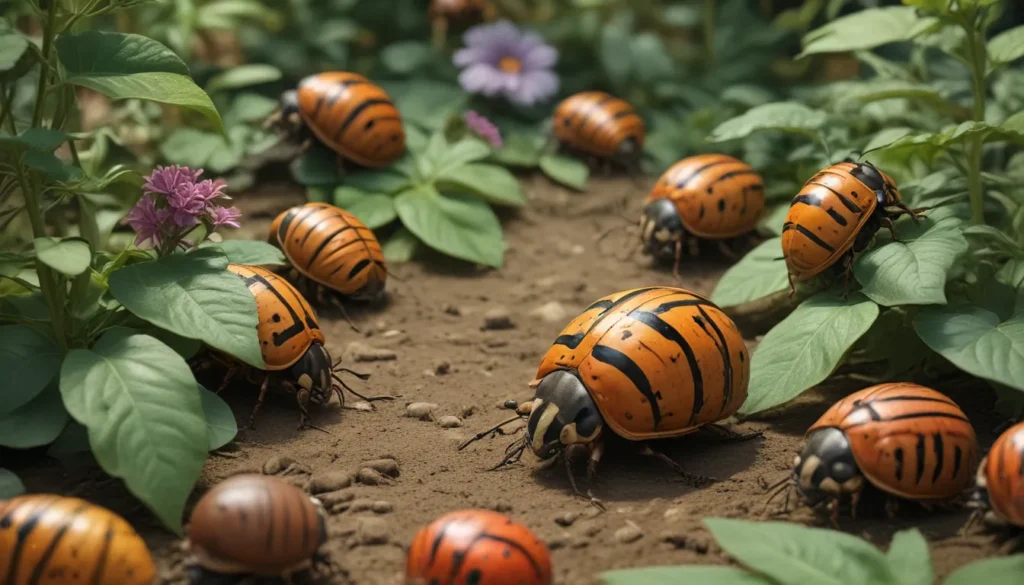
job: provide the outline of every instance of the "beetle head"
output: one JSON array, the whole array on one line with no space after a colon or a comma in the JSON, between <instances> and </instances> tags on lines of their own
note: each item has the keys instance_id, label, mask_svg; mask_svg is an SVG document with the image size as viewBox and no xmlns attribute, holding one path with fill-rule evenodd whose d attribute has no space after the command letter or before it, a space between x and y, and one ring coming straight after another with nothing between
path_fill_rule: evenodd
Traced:
<instances>
[{"instance_id":1,"label":"beetle head","mask_svg":"<svg viewBox=\"0 0 1024 585\"><path fill-rule=\"evenodd\" d=\"M798 488L812 506L824 500L837 498L842 495L859 492L864 488L865 479L855 461L851 447L843 431L837 428L830 427L816 430L811 433L802 451L794 460L794 475Z\"/></svg>"},{"instance_id":2,"label":"beetle head","mask_svg":"<svg viewBox=\"0 0 1024 585\"><path fill-rule=\"evenodd\" d=\"M603 420L589 393L577 376L566 370L558 370L544 377L538 384L527 425L527 437L531 450L541 459L550 459L569 445L590 443L598 437L603 427Z\"/></svg>"},{"instance_id":3,"label":"beetle head","mask_svg":"<svg viewBox=\"0 0 1024 585\"><path fill-rule=\"evenodd\" d=\"M676 242L681 239L685 231L679 214L673 202L669 199L662 198L654 200L645 206L640 221L641 238L644 252L659 257L673 258Z\"/></svg>"}]
</instances>

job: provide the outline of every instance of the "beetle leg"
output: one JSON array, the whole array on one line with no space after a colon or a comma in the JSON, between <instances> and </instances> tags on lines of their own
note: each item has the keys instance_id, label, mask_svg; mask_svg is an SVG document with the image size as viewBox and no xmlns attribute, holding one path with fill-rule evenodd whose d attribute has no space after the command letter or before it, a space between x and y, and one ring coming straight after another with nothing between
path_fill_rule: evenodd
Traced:
<instances>
[{"instance_id":1,"label":"beetle leg","mask_svg":"<svg viewBox=\"0 0 1024 585\"><path fill-rule=\"evenodd\" d=\"M883 216L881 220L883 226L884 226L890 231L893 243L900 241L894 224L891 218L887 216Z\"/></svg>"},{"instance_id":2,"label":"beetle leg","mask_svg":"<svg viewBox=\"0 0 1024 585\"><path fill-rule=\"evenodd\" d=\"M588 485L587 493L583 494L578 487L573 472L571 460L567 452L563 452L562 456L564 460L568 477L573 490L577 496L588 501L588 503L594 506L603 512L607 510L600 500L593 496L592 492Z\"/></svg>"},{"instance_id":3,"label":"beetle leg","mask_svg":"<svg viewBox=\"0 0 1024 585\"><path fill-rule=\"evenodd\" d=\"M759 431L754 431L743 433L736 432L722 425L712 423L703 427L723 438L730 441L744 441L751 440L756 438L763 437L763 433Z\"/></svg>"},{"instance_id":4,"label":"beetle leg","mask_svg":"<svg viewBox=\"0 0 1024 585\"><path fill-rule=\"evenodd\" d=\"M270 375L264 377L264 379L261 385L260 392L256 403L250 416L248 425L250 429L255 429L255 418L263 404L268 390L270 379Z\"/></svg>"},{"instance_id":5,"label":"beetle leg","mask_svg":"<svg viewBox=\"0 0 1024 585\"><path fill-rule=\"evenodd\" d=\"M787 275L790 289L788 297L792 297L795 295L796 289L792 274L787 271Z\"/></svg>"},{"instance_id":6,"label":"beetle leg","mask_svg":"<svg viewBox=\"0 0 1024 585\"><path fill-rule=\"evenodd\" d=\"M337 295L330 294L327 298L331 304L340 311L343 317L349 324L353 331L357 332L361 331L358 328L350 318L344 306ZM324 290L321 286L318 290Z\"/></svg>"},{"instance_id":7,"label":"beetle leg","mask_svg":"<svg viewBox=\"0 0 1024 585\"><path fill-rule=\"evenodd\" d=\"M837 498L828 503L828 509L830 513L830 522L834 529L839 529L839 518L840 512L839 499Z\"/></svg>"},{"instance_id":8,"label":"beetle leg","mask_svg":"<svg viewBox=\"0 0 1024 585\"><path fill-rule=\"evenodd\" d=\"M237 375L239 373L240 367L238 364L233 363L229 367L228 371L227 371L221 384L214 393L220 394L230 383Z\"/></svg>"},{"instance_id":9,"label":"beetle leg","mask_svg":"<svg viewBox=\"0 0 1024 585\"><path fill-rule=\"evenodd\" d=\"M589 487L596 479L598 465L604 453L605 443L603 437L599 437L587 445L590 452L590 457L588 461L587 472L587 481Z\"/></svg>"},{"instance_id":10,"label":"beetle leg","mask_svg":"<svg viewBox=\"0 0 1024 585\"><path fill-rule=\"evenodd\" d=\"M709 484L713 483L718 480L713 478L691 473L685 470L676 462L669 457L662 453L654 451L649 445L644 444L641 450L641 454L647 456L657 459L670 467L687 481L694 487L703 487Z\"/></svg>"},{"instance_id":11,"label":"beetle leg","mask_svg":"<svg viewBox=\"0 0 1024 585\"><path fill-rule=\"evenodd\" d=\"M899 500L893 497L889 496L886 500L885 505L885 512L889 521L893 520L896 516L897 511L899 507Z\"/></svg>"},{"instance_id":12,"label":"beetle leg","mask_svg":"<svg viewBox=\"0 0 1024 585\"><path fill-rule=\"evenodd\" d=\"M859 503L861 496L862 492L856 491L851 494L851 518L856 520L856 515L857 507Z\"/></svg>"},{"instance_id":13,"label":"beetle leg","mask_svg":"<svg viewBox=\"0 0 1024 585\"><path fill-rule=\"evenodd\" d=\"M300 421L298 426L298 430L301 430L305 428L312 428L330 434L327 430L311 424L308 409L308 405L310 398L310 391L304 388L292 388L296 390L296 396L300 412Z\"/></svg>"},{"instance_id":14,"label":"beetle leg","mask_svg":"<svg viewBox=\"0 0 1024 585\"><path fill-rule=\"evenodd\" d=\"M673 276L677 282L681 281L679 269L682 257L683 238L681 237L675 240L674 255Z\"/></svg>"}]
</instances>

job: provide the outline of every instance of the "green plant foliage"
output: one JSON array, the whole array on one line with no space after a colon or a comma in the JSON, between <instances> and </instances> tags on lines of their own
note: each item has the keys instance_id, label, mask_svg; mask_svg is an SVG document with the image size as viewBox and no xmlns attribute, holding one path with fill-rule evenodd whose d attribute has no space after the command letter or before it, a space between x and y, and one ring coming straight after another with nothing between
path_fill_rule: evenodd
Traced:
<instances>
[{"instance_id":1,"label":"green plant foliage","mask_svg":"<svg viewBox=\"0 0 1024 585\"><path fill-rule=\"evenodd\" d=\"M52 340L29 326L20 324L0 326L0 371L4 372L5 380L4 391L0 393L0 415L5 415L32 401L53 380L60 365L62 355Z\"/></svg>"},{"instance_id":2,"label":"green plant foliage","mask_svg":"<svg viewBox=\"0 0 1024 585\"><path fill-rule=\"evenodd\" d=\"M711 296L711 300L721 307L737 306L747 302L766 297L790 288L786 266L782 260L781 238L777 237L765 241L749 253L723 275Z\"/></svg>"},{"instance_id":3,"label":"green plant foliage","mask_svg":"<svg viewBox=\"0 0 1024 585\"><path fill-rule=\"evenodd\" d=\"M204 242L201 248L212 248L220 251L227 259L228 263L233 264L256 265L260 266L285 265L287 261L282 251L278 248L266 242L249 240L229 240L221 242Z\"/></svg>"},{"instance_id":4,"label":"green plant foliage","mask_svg":"<svg viewBox=\"0 0 1024 585\"><path fill-rule=\"evenodd\" d=\"M206 91L211 94L221 91L246 87L276 81L282 77L282 72L276 67L264 64L249 64L239 66L228 70L210 79L205 86Z\"/></svg>"},{"instance_id":5,"label":"green plant foliage","mask_svg":"<svg viewBox=\"0 0 1024 585\"><path fill-rule=\"evenodd\" d=\"M68 422L68 414L63 405L60 394L55 384L49 386L32 400L20 408L0 417L0 447L23 449L45 446L55 440Z\"/></svg>"},{"instance_id":6,"label":"green plant foliage","mask_svg":"<svg viewBox=\"0 0 1024 585\"><path fill-rule=\"evenodd\" d=\"M928 544L919 531L915 530L906 530L895 533L886 556L896 582L902 585L932 585L935 580Z\"/></svg>"},{"instance_id":7,"label":"green plant foliage","mask_svg":"<svg viewBox=\"0 0 1024 585\"><path fill-rule=\"evenodd\" d=\"M982 560L961 568L951 574L943 585L975 585L983 583L985 585L1014 585L1020 582L1021 575L1024 574L1024 553L1008 557Z\"/></svg>"},{"instance_id":8,"label":"green plant foliage","mask_svg":"<svg viewBox=\"0 0 1024 585\"><path fill-rule=\"evenodd\" d=\"M630 569L605 572L601 574L601 582L605 585L664 585L668 583L681 583L727 585L774 585L774 582L765 577L747 572L741 569L727 567L695 566L675 566L673 567L650 567L639 569Z\"/></svg>"},{"instance_id":9,"label":"green plant foliage","mask_svg":"<svg viewBox=\"0 0 1024 585\"><path fill-rule=\"evenodd\" d=\"M230 407L216 394L201 386L198 386L209 439L209 451L219 449L232 441L238 433L237 423Z\"/></svg>"},{"instance_id":10,"label":"green plant foliage","mask_svg":"<svg viewBox=\"0 0 1024 585\"><path fill-rule=\"evenodd\" d=\"M227 271L228 259L217 250L202 249L188 254L175 254L150 262L134 264L117 271L110 278L110 290L114 297L135 315L157 326L187 338L198 339L261 370L264 366L256 333L258 321L255 299L238 276Z\"/></svg>"},{"instance_id":11,"label":"green plant foliage","mask_svg":"<svg viewBox=\"0 0 1024 585\"><path fill-rule=\"evenodd\" d=\"M967 305L948 305L950 306L923 308L914 321L915 329L926 344L961 369L979 377L995 381L1020 390L1024 390L1024 313L1019 313L1004 321L995 313L984 308Z\"/></svg>"},{"instance_id":12,"label":"green plant foliage","mask_svg":"<svg viewBox=\"0 0 1024 585\"><path fill-rule=\"evenodd\" d=\"M826 379L842 361L850 349L869 329L879 314L878 306L859 293L854 293L843 299L833 292L822 292L805 301L791 314L771 330L762 340L751 359L751 380L746 401L741 409L743 414L752 414L784 403Z\"/></svg>"},{"instance_id":13,"label":"green plant foliage","mask_svg":"<svg viewBox=\"0 0 1024 585\"><path fill-rule=\"evenodd\" d=\"M394 199L388 195L377 193L367 193L356 188L347 186L342 186L335 189L333 193L333 204L353 214L371 229L376 229L387 225L396 219L397 215Z\"/></svg>"},{"instance_id":14,"label":"green plant foliage","mask_svg":"<svg viewBox=\"0 0 1024 585\"><path fill-rule=\"evenodd\" d=\"M540 168L549 178L558 183L580 191L584 191L589 173L588 166L574 158L553 154L541 156L538 162Z\"/></svg>"},{"instance_id":15,"label":"green plant foliage","mask_svg":"<svg viewBox=\"0 0 1024 585\"><path fill-rule=\"evenodd\" d=\"M169 527L180 534L185 501L198 477L210 443L200 393L186 362L169 347L152 337L123 330L115 330L103 335L92 349L77 349L70 352L61 369L60 389L66 406L74 419L89 428L89 441L96 459L108 474L124 479L130 491L143 502Z\"/></svg>"},{"instance_id":16,"label":"green plant foliage","mask_svg":"<svg viewBox=\"0 0 1024 585\"><path fill-rule=\"evenodd\" d=\"M88 242L81 238L68 238L62 239L45 237L35 239L33 243L36 253L37 260L68 276L76 276L88 270L92 258L92 254Z\"/></svg>"},{"instance_id":17,"label":"green plant foliage","mask_svg":"<svg viewBox=\"0 0 1024 585\"><path fill-rule=\"evenodd\" d=\"M885 44L909 40L936 24L934 19L918 17L914 8L909 7L892 6L863 10L837 19L807 34L803 40L803 51L797 58L819 53L830 53L874 48Z\"/></svg>"},{"instance_id":18,"label":"green plant foliage","mask_svg":"<svg viewBox=\"0 0 1024 585\"><path fill-rule=\"evenodd\" d=\"M388 262L399 263L409 262L413 257L420 243L416 236L406 228L401 228L394 233L387 241L382 244L382 250L385 258Z\"/></svg>"},{"instance_id":19,"label":"green plant foliage","mask_svg":"<svg viewBox=\"0 0 1024 585\"><path fill-rule=\"evenodd\" d=\"M712 131L709 140L718 142L744 138L757 131L766 130L779 130L802 134L817 139L819 130L825 123L827 118L825 113L814 110L799 102L781 102L766 104L752 108L742 115L721 124Z\"/></svg>"},{"instance_id":20,"label":"green plant foliage","mask_svg":"<svg viewBox=\"0 0 1024 585\"><path fill-rule=\"evenodd\" d=\"M409 231L430 247L454 257L498 268L502 266L504 242L499 221L487 204L475 198L463 195L443 196L433 187L420 187L399 194L395 200L396 210L404 225Z\"/></svg>"},{"instance_id":21,"label":"green plant foliage","mask_svg":"<svg viewBox=\"0 0 1024 585\"><path fill-rule=\"evenodd\" d=\"M17 475L6 469L0 467L0 500L9 499L20 495L24 493L25 487Z\"/></svg>"}]
</instances>

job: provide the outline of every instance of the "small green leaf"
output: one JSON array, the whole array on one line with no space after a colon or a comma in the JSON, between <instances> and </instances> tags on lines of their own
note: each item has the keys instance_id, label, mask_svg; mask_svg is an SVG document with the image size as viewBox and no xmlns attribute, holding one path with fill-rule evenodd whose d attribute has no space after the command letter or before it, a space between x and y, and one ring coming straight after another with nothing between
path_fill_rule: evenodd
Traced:
<instances>
[{"instance_id":1,"label":"small green leaf","mask_svg":"<svg viewBox=\"0 0 1024 585\"><path fill-rule=\"evenodd\" d=\"M953 572L942 585L1019 585L1024 574L1024 553L1003 558L985 559L974 562Z\"/></svg>"},{"instance_id":2,"label":"small green leaf","mask_svg":"<svg viewBox=\"0 0 1024 585\"><path fill-rule=\"evenodd\" d=\"M206 91L211 94L220 91L231 90L277 81L282 77L282 72L275 66L264 64L246 64L231 68L211 78L206 85Z\"/></svg>"},{"instance_id":3,"label":"small green leaf","mask_svg":"<svg viewBox=\"0 0 1024 585\"><path fill-rule=\"evenodd\" d=\"M333 197L333 204L353 214L371 229L377 229L391 223L397 216L393 197L378 193L367 193L355 188L347 186L342 186L334 190Z\"/></svg>"},{"instance_id":4,"label":"small green leaf","mask_svg":"<svg viewBox=\"0 0 1024 585\"><path fill-rule=\"evenodd\" d=\"M61 239L49 237L40 237L33 241L38 261L68 276L76 276L88 270L91 262L92 256L88 242L81 238L69 238Z\"/></svg>"},{"instance_id":5,"label":"small green leaf","mask_svg":"<svg viewBox=\"0 0 1024 585\"><path fill-rule=\"evenodd\" d=\"M633 34L630 39L631 43L632 63L634 69L640 82L649 84L661 80L669 79L673 77L675 70L674 64L661 37L653 32L643 32L638 34Z\"/></svg>"},{"instance_id":6,"label":"small green leaf","mask_svg":"<svg viewBox=\"0 0 1024 585\"><path fill-rule=\"evenodd\" d=\"M389 44L380 51L380 60L387 68L396 73L403 74L408 74L420 68L431 54L431 48L423 42L410 40Z\"/></svg>"},{"instance_id":7,"label":"small green leaf","mask_svg":"<svg viewBox=\"0 0 1024 585\"><path fill-rule=\"evenodd\" d=\"M817 138L819 129L825 124L827 116L824 112L812 109L798 102L777 102L755 107L743 114L721 124L712 131L709 140L715 142L744 138L754 132L764 130L778 130L806 135Z\"/></svg>"},{"instance_id":8,"label":"small green leaf","mask_svg":"<svg viewBox=\"0 0 1024 585\"><path fill-rule=\"evenodd\" d=\"M519 182L511 172L504 168L494 165L479 163L472 163L456 167L438 175L437 180L440 185L451 184L470 191L490 203L515 207L523 207L526 202L522 194Z\"/></svg>"},{"instance_id":9,"label":"small green leaf","mask_svg":"<svg viewBox=\"0 0 1024 585\"><path fill-rule=\"evenodd\" d=\"M201 400L197 385L187 364L177 353L153 337L120 329L105 333L92 349L78 349L70 352L61 369L61 393L72 416L89 429L89 441L97 461L108 474L124 479L130 491L146 504L171 529L180 535L185 502L199 476L210 444Z\"/></svg>"},{"instance_id":10,"label":"small green leaf","mask_svg":"<svg viewBox=\"0 0 1024 585\"><path fill-rule=\"evenodd\" d=\"M536 144L531 136L520 133L514 133L505 137L502 148L494 153L494 160L505 166L532 168L538 166L541 148Z\"/></svg>"},{"instance_id":11,"label":"small green leaf","mask_svg":"<svg viewBox=\"0 0 1024 585\"><path fill-rule=\"evenodd\" d=\"M922 340L930 347L965 372L983 378L995 381L1020 390L1024 390L1024 314L1018 314L1006 321L1000 322L999 316L988 310L978 307L960 305L954 306L925 307L915 317L914 326Z\"/></svg>"},{"instance_id":12,"label":"small green leaf","mask_svg":"<svg viewBox=\"0 0 1024 585\"><path fill-rule=\"evenodd\" d=\"M17 140L23 143L31 149L46 153L51 153L70 138L67 133L53 130L38 128L33 128L25 131L18 136Z\"/></svg>"},{"instance_id":13,"label":"small green leaf","mask_svg":"<svg viewBox=\"0 0 1024 585\"><path fill-rule=\"evenodd\" d=\"M52 384L28 403L5 415L0 415L0 446L18 449L28 449L46 445L54 441L61 433L70 418L63 404L57 385Z\"/></svg>"},{"instance_id":14,"label":"small green leaf","mask_svg":"<svg viewBox=\"0 0 1024 585\"><path fill-rule=\"evenodd\" d=\"M286 265L288 262L281 250L267 242L252 240L227 240L222 242L204 242L200 247L217 249L225 255L230 264L239 264L263 266Z\"/></svg>"},{"instance_id":15,"label":"small green leaf","mask_svg":"<svg viewBox=\"0 0 1024 585\"><path fill-rule=\"evenodd\" d=\"M885 44L910 40L936 23L934 18L918 16L914 7L891 6L863 10L844 16L806 34L802 40L803 50L796 58L821 53L832 53L874 48Z\"/></svg>"},{"instance_id":16,"label":"small green leaf","mask_svg":"<svg viewBox=\"0 0 1024 585\"><path fill-rule=\"evenodd\" d=\"M913 129L906 127L892 127L883 129L874 135L862 149L865 152L870 152L899 140L913 133Z\"/></svg>"},{"instance_id":17,"label":"small green leaf","mask_svg":"<svg viewBox=\"0 0 1024 585\"><path fill-rule=\"evenodd\" d=\"M756 413L783 404L826 379L842 361L851 347L867 332L879 314L879 306L859 293L852 293L844 301L834 293L825 291L803 302L794 312L768 332L751 358L751 380L746 401L740 411L745 414Z\"/></svg>"},{"instance_id":18,"label":"small green leaf","mask_svg":"<svg viewBox=\"0 0 1024 585\"><path fill-rule=\"evenodd\" d=\"M429 246L453 257L494 267L500 268L503 262L504 244L501 226L495 214L485 202L468 196L443 196L432 187L424 186L404 192L396 198L395 203L398 214L406 228Z\"/></svg>"},{"instance_id":19,"label":"small green leaf","mask_svg":"<svg viewBox=\"0 0 1024 585\"><path fill-rule=\"evenodd\" d=\"M443 128L450 115L463 109L469 98L469 94L465 93L457 84L430 80L417 80L415 81L381 84L394 99L396 106L401 113L404 121L409 122L430 130L439 130Z\"/></svg>"},{"instance_id":20,"label":"small green leaf","mask_svg":"<svg viewBox=\"0 0 1024 585\"><path fill-rule=\"evenodd\" d=\"M0 501L14 498L24 493L25 489L24 485L18 477L12 472L4 468L0 468Z\"/></svg>"},{"instance_id":21,"label":"small green leaf","mask_svg":"<svg viewBox=\"0 0 1024 585\"><path fill-rule=\"evenodd\" d=\"M220 117L208 95L191 80L187 66L169 49L155 40L141 35L94 31L59 35L55 42L61 62L68 74L67 82L97 91L112 99L136 98L175 105L195 110L210 120L219 132L224 130Z\"/></svg>"},{"instance_id":22,"label":"small green leaf","mask_svg":"<svg viewBox=\"0 0 1024 585\"><path fill-rule=\"evenodd\" d=\"M704 585L776 585L768 578L736 568L711 566L682 566L656 567L618 570L601 573L600 577L602 585L658 585L681 584Z\"/></svg>"},{"instance_id":23,"label":"small green leaf","mask_svg":"<svg viewBox=\"0 0 1024 585\"><path fill-rule=\"evenodd\" d=\"M723 549L740 563L782 585L897 585L884 555L872 545L857 537L833 530L809 528L787 522L755 522L714 518L708 518L703 521Z\"/></svg>"},{"instance_id":24,"label":"small green leaf","mask_svg":"<svg viewBox=\"0 0 1024 585\"><path fill-rule=\"evenodd\" d=\"M384 170L380 171L359 171L344 175L344 182L346 186L355 188L367 193L395 194L410 187L410 181L407 177L393 171Z\"/></svg>"},{"instance_id":25,"label":"small green leaf","mask_svg":"<svg viewBox=\"0 0 1024 585\"><path fill-rule=\"evenodd\" d=\"M492 152L491 147L480 140L475 138L465 138L449 146L441 140L441 151L435 154L428 152L434 162L433 176L442 176L464 165L486 159ZM444 138L440 133L435 135Z\"/></svg>"},{"instance_id":26,"label":"small green leaf","mask_svg":"<svg viewBox=\"0 0 1024 585\"><path fill-rule=\"evenodd\" d=\"M62 357L60 351L52 340L27 325L16 324L0 326L0 370L4 375L3 391L0 391L0 415L8 414L28 403L41 393L54 377L60 366Z\"/></svg>"},{"instance_id":27,"label":"small green leaf","mask_svg":"<svg viewBox=\"0 0 1024 585\"><path fill-rule=\"evenodd\" d=\"M402 263L409 262L413 257L420 244L420 240L408 230L403 227L396 231L382 246L382 251L386 260L390 263Z\"/></svg>"},{"instance_id":28,"label":"small green leaf","mask_svg":"<svg viewBox=\"0 0 1024 585\"><path fill-rule=\"evenodd\" d=\"M854 264L854 275L863 286L862 293L882 306L946 304L945 287L948 273L960 257L968 251L968 243L962 232L962 221L955 216L947 214L938 218L928 217L917 222L908 219L897 224L899 241L893 243L887 230L879 237L880 241L877 247L860 256Z\"/></svg>"},{"instance_id":29,"label":"small green leaf","mask_svg":"<svg viewBox=\"0 0 1024 585\"><path fill-rule=\"evenodd\" d=\"M574 158L556 154L541 155L539 163L540 168L549 178L558 183L580 191L585 190L587 180L589 176L589 168L582 162Z\"/></svg>"},{"instance_id":30,"label":"small green leaf","mask_svg":"<svg viewBox=\"0 0 1024 585\"><path fill-rule=\"evenodd\" d=\"M788 272L782 257L781 238L777 237L764 241L728 270L719 281L710 299L721 307L735 306L771 295L789 288Z\"/></svg>"},{"instance_id":31,"label":"small green leaf","mask_svg":"<svg viewBox=\"0 0 1024 585\"><path fill-rule=\"evenodd\" d=\"M310 148L292 163L291 170L296 181L300 184L306 186L333 186L341 183L341 176L339 170L338 154L316 141Z\"/></svg>"},{"instance_id":32,"label":"small green leaf","mask_svg":"<svg viewBox=\"0 0 1024 585\"><path fill-rule=\"evenodd\" d=\"M1004 31L994 37L988 42L987 51L989 58L994 65L1000 65L1012 62L1024 56L1024 26L1017 26L1017 27Z\"/></svg>"},{"instance_id":33,"label":"small green leaf","mask_svg":"<svg viewBox=\"0 0 1024 585\"><path fill-rule=\"evenodd\" d=\"M898 585L933 585L935 580L928 544L918 529L910 529L898 532L894 535L887 554L887 559Z\"/></svg>"},{"instance_id":34,"label":"small green leaf","mask_svg":"<svg viewBox=\"0 0 1024 585\"><path fill-rule=\"evenodd\" d=\"M0 80L7 81L16 79L27 72L34 61L34 51L30 50L31 45L29 39L22 33L9 27L5 24L0 26Z\"/></svg>"},{"instance_id":35,"label":"small green leaf","mask_svg":"<svg viewBox=\"0 0 1024 585\"><path fill-rule=\"evenodd\" d=\"M132 264L114 272L109 279L111 293L126 308L137 316L155 325L182 336L200 340L257 368L264 367L256 331L258 317L255 299L238 276L226 270L228 259L218 250L200 249L187 254L175 254L150 262Z\"/></svg>"},{"instance_id":36,"label":"small green leaf","mask_svg":"<svg viewBox=\"0 0 1024 585\"><path fill-rule=\"evenodd\" d=\"M219 396L200 385L199 390L209 436L209 451L217 450L230 443L237 434L237 422L231 409Z\"/></svg>"},{"instance_id":37,"label":"small green leaf","mask_svg":"<svg viewBox=\"0 0 1024 585\"><path fill-rule=\"evenodd\" d=\"M624 84L629 80L632 69L632 49L630 45L630 36L628 32L613 24L608 24L601 30L599 53L602 65L609 78L615 85L620 86Z\"/></svg>"},{"instance_id":38,"label":"small green leaf","mask_svg":"<svg viewBox=\"0 0 1024 585\"><path fill-rule=\"evenodd\" d=\"M215 133L207 132L191 127L182 127L174 130L159 144L160 153L171 163L192 167L206 167L213 157L219 153L231 153L235 150L226 142L223 136Z\"/></svg>"}]
</instances>

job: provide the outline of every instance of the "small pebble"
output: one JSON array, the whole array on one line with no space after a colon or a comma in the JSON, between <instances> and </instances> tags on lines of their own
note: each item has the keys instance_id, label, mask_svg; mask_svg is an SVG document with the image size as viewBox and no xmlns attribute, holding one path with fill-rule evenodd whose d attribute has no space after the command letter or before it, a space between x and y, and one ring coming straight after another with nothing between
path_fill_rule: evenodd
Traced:
<instances>
[{"instance_id":1,"label":"small pebble","mask_svg":"<svg viewBox=\"0 0 1024 585\"><path fill-rule=\"evenodd\" d=\"M462 312L459 307L450 304L445 306L443 310L446 314L454 316L461 316Z\"/></svg>"},{"instance_id":2,"label":"small pebble","mask_svg":"<svg viewBox=\"0 0 1024 585\"><path fill-rule=\"evenodd\" d=\"M595 536L603 530L604 526L600 521L594 520L588 520L581 523L579 527L580 528L579 532L584 535L591 537Z\"/></svg>"},{"instance_id":3,"label":"small pebble","mask_svg":"<svg viewBox=\"0 0 1024 585\"><path fill-rule=\"evenodd\" d=\"M574 524L580 515L578 512L570 511L557 515L554 520L557 524L564 527L568 527Z\"/></svg>"},{"instance_id":4,"label":"small pebble","mask_svg":"<svg viewBox=\"0 0 1024 585\"><path fill-rule=\"evenodd\" d=\"M556 301L552 301L532 310L530 314L537 317L546 322L561 322L567 319L568 312L562 304Z\"/></svg>"},{"instance_id":5,"label":"small pebble","mask_svg":"<svg viewBox=\"0 0 1024 585\"><path fill-rule=\"evenodd\" d=\"M488 330L500 330L513 328L514 324L508 311L503 308L496 308L488 311L484 316L484 322L483 329Z\"/></svg>"},{"instance_id":6,"label":"small pebble","mask_svg":"<svg viewBox=\"0 0 1024 585\"><path fill-rule=\"evenodd\" d=\"M624 544L632 543L640 539L645 535L643 531L637 524L630 522L627 525L620 528L615 532L614 536L617 541Z\"/></svg>"},{"instance_id":7,"label":"small pebble","mask_svg":"<svg viewBox=\"0 0 1024 585\"><path fill-rule=\"evenodd\" d=\"M436 363L433 370L436 375L445 375L451 373L451 364L447 361L441 361Z\"/></svg>"},{"instance_id":8,"label":"small pebble","mask_svg":"<svg viewBox=\"0 0 1024 585\"><path fill-rule=\"evenodd\" d=\"M462 421L457 416L449 415L441 418L437 423L443 428L456 428L462 426Z\"/></svg>"},{"instance_id":9,"label":"small pebble","mask_svg":"<svg viewBox=\"0 0 1024 585\"><path fill-rule=\"evenodd\" d=\"M373 411L373 407L370 402L362 401L357 401L351 405L351 409L368 412Z\"/></svg>"},{"instance_id":10,"label":"small pebble","mask_svg":"<svg viewBox=\"0 0 1024 585\"><path fill-rule=\"evenodd\" d=\"M587 537L579 535L574 535L570 537L570 538L568 543L570 547L576 549L580 549L588 547L590 543L589 539Z\"/></svg>"},{"instance_id":11,"label":"small pebble","mask_svg":"<svg viewBox=\"0 0 1024 585\"><path fill-rule=\"evenodd\" d=\"M272 457L265 462L262 469L263 474L270 475L275 475L283 473L291 466L296 465L296 461L292 458L286 455L278 455Z\"/></svg>"},{"instance_id":12,"label":"small pebble","mask_svg":"<svg viewBox=\"0 0 1024 585\"><path fill-rule=\"evenodd\" d=\"M353 481L353 476L349 471L337 470L320 472L312 476L309 483L309 491L313 494L318 494L335 491L344 488L349 487Z\"/></svg>"},{"instance_id":13,"label":"small pebble","mask_svg":"<svg viewBox=\"0 0 1024 585\"><path fill-rule=\"evenodd\" d=\"M361 545L378 545L388 543L390 536L390 530L387 522L381 518L371 516L360 518L356 532L358 541Z\"/></svg>"},{"instance_id":14,"label":"small pebble","mask_svg":"<svg viewBox=\"0 0 1024 585\"><path fill-rule=\"evenodd\" d=\"M359 470L356 479L360 484L375 486L390 483L390 479L386 477L379 472L371 468L366 467Z\"/></svg>"},{"instance_id":15,"label":"small pebble","mask_svg":"<svg viewBox=\"0 0 1024 585\"><path fill-rule=\"evenodd\" d=\"M381 348L375 348L360 342L351 342L347 347L344 354L353 361L360 362L388 361L397 359L397 353L391 349Z\"/></svg>"},{"instance_id":16,"label":"small pebble","mask_svg":"<svg viewBox=\"0 0 1024 585\"><path fill-rule=\"evenodd\" d=\"M408 405L406 415L409 417L416 418L422 420L428 420L432 419L432 414L434 410L438 408L438 405L433 403L415 402Z\"/></svg>"},{"instance_id":17,"label":"small pebble","mask_svg":"<svg viewBox=\"0 0 1024 585\"><path fill-rule=\"evenodd\" d=\"M387 476L394 477L398 477L400 474L399 466L396 460L392 458L382 458L382 459L367 461L362 464L362 468L369 468L377 471Z\"/></svg>"},{"instance_id":18,"label":"small pebble","mask_svg":"<svg viewBox=\"0 0 1024 585\"><path fill-rule=\"evenodd\" d=\"M550 538L545 542L550 550L556 550L564 548L568 545L570 538L569 534L560 534Z\"/></svg>"},{"instance_id":19,"label":"small pebble","mask_svg":"<svg viewBox=\"0 0 1024 585\"><path fill-rule=\"evenodd\" d=\"M317 497L326 508L330 509L339 504L351 502L354 498L354 492L344 489L320 494Z\"/></svg>"},{"instance_id":20,"label":"small pebble","mask_svg":"<svg viewBox=\"0 0 1024 585\"><path fill-rule=\"evenodd\" d=\"M376 501L372 503L371 509L374 513L381 514L385 514L389 513L393 511L393 505L386 501Z\"/></svg>"},{"instance_id":21,"label":"small pebble","mask_svg":"<svg viewBox=\"0 0 1024 585\"><path fill-rule=\"evenodd\" d=\"M402 331L394 329L386 331L382 335L382 337L387 338L394 337L398 336L402 334Z\"/></svg>"},{"instance_id":22,"label":"small pebble","mask_svg":"<svg viewBox=\"0 0 1024 585\"><path fill-rule=\"evenodd\" d=\"M352 501L349 510L351 512L359 512L368 511L372 509L373 504L373 500L365 499L359 499Z\"/></svg>"}]
</instances>

